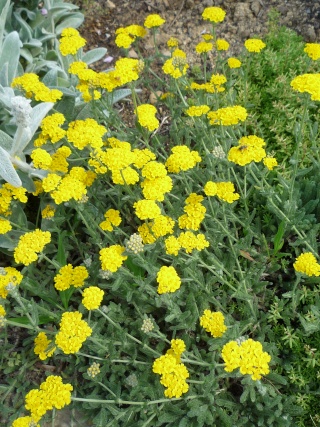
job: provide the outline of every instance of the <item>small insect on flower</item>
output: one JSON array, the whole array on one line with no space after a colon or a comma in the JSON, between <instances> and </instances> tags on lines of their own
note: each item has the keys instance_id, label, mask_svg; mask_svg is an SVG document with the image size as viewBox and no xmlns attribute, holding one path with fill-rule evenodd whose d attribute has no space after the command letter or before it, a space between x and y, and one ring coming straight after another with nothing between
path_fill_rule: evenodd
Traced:
<instances>
[{"instance_id":1,"label":"small insect on flower","mask_svg":"<svg viewBox=\"0 0 320 427\"><path fill-rule=\"evenodd\" d=\"M239 151L241 151L241 152L247 149L249 147L246 145L242 145L238 147Z\"/></svg>"}]
</instances>

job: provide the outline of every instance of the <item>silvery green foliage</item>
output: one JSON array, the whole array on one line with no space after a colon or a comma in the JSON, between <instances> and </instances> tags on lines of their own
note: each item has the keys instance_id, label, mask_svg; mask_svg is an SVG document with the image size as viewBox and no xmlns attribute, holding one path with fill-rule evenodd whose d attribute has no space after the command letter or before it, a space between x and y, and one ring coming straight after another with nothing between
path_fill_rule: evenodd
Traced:
<instances>
[{"instance_id":1,"label":"silvery green foliage","mask_svg":"<svg viewBox=\"0 0 320 427\"><path fill-rule=\"evenodd\" d=\"M46 175L46 172L33 167L25 161L25 155L24 151L40 125L42 120L52 108L54 104L49 102L41 103L32 108L29 100L20 96L12 97L10 101L6 98L7 107L10 107L10 112L13 117L13 121L16 126L15 134L12 138L4 132L0 131L0 177L15 187L20 187L22 182L17 170L19 170L30 178L34 176L42 178Z\"/></svg>"}]
</instances>

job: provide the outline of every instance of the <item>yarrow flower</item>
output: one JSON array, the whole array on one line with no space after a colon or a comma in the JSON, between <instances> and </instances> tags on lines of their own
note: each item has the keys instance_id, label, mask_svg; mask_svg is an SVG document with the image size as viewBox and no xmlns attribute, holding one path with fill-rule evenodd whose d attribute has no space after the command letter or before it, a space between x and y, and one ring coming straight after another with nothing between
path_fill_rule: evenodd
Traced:
<instances>
[{"instance_id":1,"label":"yarrow flower","mask_svg":"<svg viewBox=\"0 0 320 427\"><path fill-rule=\"evenodd\" d=\"M159 206L158 206L154 200L147 200L143 199L134 203L133 208L134 206L136 216L140 219L142 220L149 219L153 219L161 215L161 211Z\"/></svg>"},{"instance_id":2,"label":"yarrow flower","mask_svg":"<svg viewBox=\"0 0 320 427\"><path fill-rule=\"evenodd\" d=\"M232 372L235 368L240 368L240 372L244 375L249 374L254 381L262 379L262 375L266 375L270 372L269 367L269 363L271 359L270 355L266 352L264 352L261 343L250 339L243 341L240 345L235 341L229 342L223 346L221 355L225 363L225 372Z\"/></svg>"},{"instance_id":3,"label":"yarrow flower","mask_svg":"<svg viewBox=\"0 0 320 427\"><path fill-rule=\"evenodd\" d=\"M130 47L133 42L138 38L143 38L146 34L146 30L142 26L136 25L129 25L129 26L122 28L117 29L116 32L116 37L115 42L118 47L126 48L126 49Z\"/></svg>"},{"instance_id":4,"label":"yarrow flower","mask_svg":"<svg viewBox=\"0 0 320 427\"><path fill-rule=\"evenodd\" d=\"M197 106L192 106L188 108L185 112L188 116L193 117L199 117L202 115L206 114L210 109L211 108L207 105L201 105Z\"/></svg>"},{"instance_id":5,"label":"yarrow flower","mask_svg":"<svg viewBox=\"0 0 320 427\"><path fill-rule=\"evenodd\" d=\"M65 28L61 33L60 44L59 49L63 56L65 56L69 54L74 55L75 55L80 48L86 45L86 40L80 36L79 32L76 29L72 28Z\"/></svg>"},{"instance_id":6,"label":"yarrow flower","mask_svg":"<svg viewBox=\"0 0 320 427\"><path fill-rule=\"evenodd\" d=\"M189 377L189 373L185 365L180 360L181 355L186 349L185 343L180 338L175 340L171 340L171 348L166 353L155 360L153 364L153 372L160 375L160 383L166 387L164 394L167 397L171 398L175 397L177 398L189 391L189 386L185 380Z\"/></svg>"},{"instance_id":7,"label":"yarrow flower","mask_svg":"<svg viewBox=\"0 0 320 427\"><path fill-rule=\"evenodd\" d=\"M267 170L273 170L278 164L276 158L272 157L265 157L263 160L264 165L269 169Z\"/></svg>"},{"instance_id":8,"label":"yarrow flower","mask_svg":"<svg viewBox=\"0 0 320 427\"><path fill-rule=\"evenodd\" d=\"M223 201L225 201L228 203L232 203L240 198L239 194L235 192L235 188L233 183L231 182L215 182L209 181L205 184L204 189L204 191L207 196L216 196Z\"/></svg>"},{"instance_id":9,"label":"yarrow flower","mask_svg":"<svg viewBox=\"0 0 320 427\"><path fill-rule=\"evenodd\" d=\"M260 53L260 51L266 47L266 45L262 40L252 38L254 39L250 39L246 40L244 44L246 49L250 52L253 52Z\"/></svg>"},{"instance_id":10,"label":"yarrow flower","mask_svg":"<svg viewBox=\"0 0 320 427\"><path fill-rule=\"evenodd\" d=\"M23 278L23 275L16 269L12 267L6 267L2 268L1 266L0 271L0 297L4 299L6 299L6 298L8 294L8 290L7 288L10 283L13 286L18 286L21 282Z\"/></svg>"},{"instance_id":11,"label":"yarrow flower","mask_svg":"<svg viewBox=\"0 0 320 427\"><path fill-rule=\"evenodd\" d=\"M54 89L50 89L41 82L38 76L34 73L26 73L21 76L15 77L12 81L11 85L13 88L17 87L24 90L27 98L31 98L33 96L36 101L49 102L55 102L62 98L63 94L60 90Z\"/></svg>"},{"instance_id":12,"label":"yarrow flower","mask_svg":"<svg viewBox=\"0 0 320 427\"><path fill-rule=\"evenodd\" d=\"M71 404L71 392L73 388L71 384L63 384L61 376L54 376L52 375L47 377L45 381L41 384L39 389L33 389L26 395L25 402L25 408L31 412L31 416L36 422L40 420L46 412L54 408L61 409L65 406Z\"/></svg>"},{"instance_id":13,"label":"yarrow flower","mask_svg":"<svg viewBox=\"0 0 320 427\"><path fill-rule=\"evenodd\" d=\"M227 329L226 325L224 323L224 315L220 312L213 312L208 309L207 309L205 310L204 310L203 314L200 318L200 325L215 338L222 337L225 332Z\"/></svg>"},{"instance_id":14,"label":"yarrow flower","mask_svg":"<svg viewBox=\"0 0 320 427\"><path fill-rule=\"evenodd\" d=\"M49 340L44 332L40 332L37 336L34 341L35 346L34 349L34 353L39 356L40 360L44 360L52 356L56 348L56 347L51 344L53 340Z\"/></svg>"},{"instance_id":15,"label":"yarrow flower","mask_svg":"<svg viewBox=\"0 0 320 427\"><path fill-rule=\"evenodd\" d=\"M94 310L99 308L101 304L104 295L104 291L99 288L95 286L91 286L87 288L83 291L83 293L82 304L89 310Z\"/></svg>"},{"instance_id":16,"label":"yarrow flower","mask_svg":"<svg viewBox=\"0 0 320 427\"><path fill-rule=\"evenodd\" d=\"M228 66L232 69L236 68L240 68L242 64L240 60L236 58L232 57L227 60Z\"/></svg>"},{"instance_id":17,"label":"yarrow flower","mask_svg":"<svg viewBox=\"0 0 320 427\"><path fill-rule=\"evenodd\" d=\"M172 154L168 158L165 164L166 167L170 173L178 173L182 171L186 171L195 167L197 163L201 162L201 157L197 151L192 151L186 146L176 146L171 149Z\"/></svg>"},{"instance_id":18,"label":"yarrow flower","mask_svg":"<svg viewBox=\"0 0 320 427\"><path fill-rule=\"evenodd\" d=\"M226 40L222 39L217 39L216 42L216 47L218 51L226 51L228 50L230 45Z\"/></svg>"},{"instance_id":19,"label":"yarrow flower","mask_svg":"<svg viewBox=\"0 0 320 427\"><path fill-rule=\"evenodd\" d=\"M25 417L20 417L14 421L13 422L11 426L12 427L40 427L40 424L37 424L37 423L33 417L29 416L23 416Z\"/></svg>"},{"instance_id":20,"label":"yarrow flower","mask_svg":"<svg viewBox=\"0 0 320 427\"><path fill-rule=\"evenodd\" d=\"M0 218L0 235L3 234L5 234L11 230L12 230L12 227L10 221L2 218Z\"/></svg>"},{"instance_id":21,"label":"yarrow flower","mask_svg":"<svg viewBox=\"0 0 320 427\"><path fill-rule=\"evenodd\" d=\"M162 25L166 22L160 15L156 14L149 14L145 20L144 25L145 27L150 29L151 28L158 27Z\"/></svg>"},{"instance_id":22,"label":"yarrow flower","mask_svg":"<svg viewBox=\"0 0 320 427\"><path fill-rule=\"evenodd\" d=\"M47 231L42 231L39 229L27 233L20 237L18 244L14 251L14 258L16 263L21 263L27 266L28 265L37 260L38 256L37 254L43 251L45 245L51 241L51 233Z\"/></svg>"},{"instance_id":23,"label":"yarrow flower","mask_svg":"<svg viewBox=\"0 0 320 427\"><path fill-rule=\"evenodd\" d=\"M127 256L122 255L126 248L120 245L113 245L107 248L104 248L99 251L101 264L102 266L102 270L107 270L111 272L115 272L121 267L123 263L127 258Z\"/></svg>"},{"instance_id":24,"label":"yarrow flower","mask_svg":"<svg viewBox=\"0 0 320 427\"><path fill-rule=\"evenodd\" d=\"M126 243L126 251L136 254L140 253L144 251L143 239L142 238L139 233L135 233L131 235L129 239Z\"/></svg>"},{"instance_id":25,"label":"yarrow flower","mask_svg":"<svg viewBox=\"0 0 320 427\"><path fill-rule=\"evenodd\" d=\"M69 289L72 286L76 287L76 288L84 286L84 282L89 276L88 272L85 266L80 266L74 267L70 264L68 264L62 267L61 267L58 273L54 278L54 285L57 290L62 291Z\"/></svg>"},{"instance_id":26,"label":"yarrow flower","mask_svg":"<svg viewBox=\"0 0 320 427\"><path fill-rule=\"evenodd\" d=\"M291 81L290 86L295 90L301 93L309 93L311 96L311 100L318 101L320 101L320 73L316 73L314 74L304 74L296 77Z\"/></svg>"},{"instance_id":27,"label":"yarrow flower","mask_svg":"<svg viewBox=\"0 0 320 427\"><path fill-rule=\"evenodd\" d=\"M157 112L157 108L150 104L142 104L137 107L136 112L138 119L138 121L141 126L146 128L151 132L158 128L159 126L159 122L157 118L155 116Z\"/></svg>"},{"instance_id":28,"label":"yarrow flower","mask_svg":"<svg viewBox=\"0 0 320 427\"><path fill-rule=\"evenodd\" d=\"M89 326L86 321L82 320L82 313L75 311L77 312L66 312L62 314L62 318L60 324L60 329L56 336L55 340L55 344L66 354L74 354L78 352L88 337L92 335L92 330Z\"/></svg>"},{"instance_id":29,"label":"yarrow flower","mask_svg":"<svg viewBox=\"0 0 320 427\"><path fill-rule=\"evenodd\" d=\"M320 57L320 44L318 43L306 43L304 50L305 53L314 61L318 60Z\"/></svg>"},{"instance_id":30,"label":"yarrow flower","mask_svg":"<svg viewBox=\"0 0 320 427\"><path fill-rule=\"evenodd\" d=\"M243 166L252 162L259 162L266 157L266 152L263 147L265 145L265 141L261 138L254 135L250 135L240 138L238 147L232 147L229 151L228 156L228 160L237 164Z\"/></svg>"},{"instance_id":31,"label":"yarrow flower","mask_svg":"<svg viewBox=\"0 0 320 427\"><path fill-rule=\"evenodd\" d=\"M230 107L225 107L208 113L207 116L211 125L221 125L225 126L236 125L241 121L245 121L247 117L247 111L244 107L240 106L234 106Z\"/></svg>"},{"instance_id":32,"label":"yarrow flower","mask_svg":"<svg viewBox=\"0 0 320 427\"><path fill-rule=\"evenodd\" d=\"M223 21L225 17L226 13L222 8L218 7L208 7L206 8L205 8L202 14L202 16L204 20L208 20L214 23L218 23Z\"/></svg>"},{"instance_id":33,"label":"yarrow flower","mask_svg":"<svg viewBox=\"0 0 320 427\"><path fill-rule=\"evenodd\" d=\"M91 366L87 369L87 375L92 378L96 377L100 372L100 364L96 362L93 362Z\"/></svg>"},{"instance_id":34,"label":"yarrow flower","mask_svg":"<svg viewBox=\"0 0 320 427\"><path fill-rule=\"evenodd\" d=\"M152 320L150 318L146 318L145 320L144 318L141 328L141 330L145 333L151 332L154 328L154 324Z\"/></svg>"},{"instance_id":35,"label":"yarrow flower","mask_svg":"<svg viewBox=\"0 0 320 427\"><path fill-rule=\"evenodd\" d=\"M162 266L157 274L158 290L157 290L159 294L170 293L172 293L179 289L181 285L181 280L178 275L174 267L170 266L169 267L165 266Z\"/></svg>"},{"instance_id":36,"label":"yarrow flower","mask_svg":"<svg viewBox=\"0 0 320 427\"><path fill-rule=\"evenodd\" d=\"M187 70L189 67L188 63L187 65L186 53L180 49L176 49L172 52L172 56L170 59L166 60L162 68L164 72L164 73L169 75L175 79L177 79L181 77L186 74Z\"/></svg>"},{"instance_id":37,"label":"yarrow flower","mask_svg":"<svg viewBox=\"0 0 320 427\"><path fill-rule=\"evenodd\" d=\"M210 51L213 49L213 44L209 42L203 41L199 43L198 43L195 48L196 53L200 54L209 52Z\"/></svg>"},{"instance_id":38,"label":"yarrow flower","mask_svg":"<svg viewBox=\"0 0 320 427\"><path fill-rule=\"evenodd\" d=\"M320 265L317 261L316 257L310 252L309 252L299 255L293 265L294 268L297 272L305 274L309 276L320 276Z\"/></svg>"},{"instance_id":39,"label":"yarrow flower","mask_svg":"<svg viewBox=\"0 0 320 427\"><path fill-rule=\"evenodd\" d=\"M114 209L110 209L104 214L105 220L99 224L99 226L102 230L107 231L113 231L114 227L115 226L119 226L121 222L120 212Z\"/></svg>"}]
</instances>

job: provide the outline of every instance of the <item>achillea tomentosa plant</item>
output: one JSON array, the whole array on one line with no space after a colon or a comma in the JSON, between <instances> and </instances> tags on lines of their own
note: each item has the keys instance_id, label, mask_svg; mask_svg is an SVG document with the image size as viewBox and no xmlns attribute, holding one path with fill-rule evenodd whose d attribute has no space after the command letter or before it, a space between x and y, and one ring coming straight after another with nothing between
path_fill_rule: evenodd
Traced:
<instances>
[{"instance_id":1,"label":"achillea tomentosa plant","mask_svg":"<svg viewBox=\"0 0 320 427\"><path fill-rule=\"evenodd\" d=\"M216 6L204 9L203 19L212 22L212 29L196 47L203 69L203 80L192 81L186 56L176 39L169 39L170 58L161 56L156 45L152 57L135 59L125 57L128 47L141 44L148 29L154 35L165 22L158 14L148 16L143 26L133 25L117 30L116 43L125 53L109 72L95 72L79 54L85 41L74 28L65 28L61 33L59 49L67 76L63 81L73 82L72 97L58 78L56 87L48 86L35 73L24 73L11 79L10 113L15 117L14 138L8 136L1 145L1 175L5 179L0 190L0 244L6 260L0 275L0 323L8 350L12 328L24 327L22 356L27 359L18 369L8 362L2 382L5 395L1 409L12 427L40 425L50 417L50 411L72 404L95 426L230 426L273 426L312 425L320 417L316 379L319 375L318 334L320 328L318 243L316 238L319 227L319 161L313 145L304 150L305 133L318 133L310 113L319 99L316 74L308 70L318 58L319 44L305 46L305 73L285 82L296 98L297 110L292 123L295 149L289 161L281 163L262 133L263 117L251 102L254 56L268 57L268 44L257 38L247 40L242 58L228 58L228 42L216 37L216 25L224 20L225 12ZM114 91L127 85L132 95L136 124L129 127L117 109L113 107ZM145 86L157 96L154 106L139 98L136 88ZM25 377L26 365L31 372L41 365L48 378ZM212 50L217 54L209 74L207 53ZM306 170L301 166L302 156L314 165ZM74 97L86 104L80 115ZM2 363L10 360L10 353L3 352ZM162 59L162 70L155 66Z\"/></svg>"}]
</instances>

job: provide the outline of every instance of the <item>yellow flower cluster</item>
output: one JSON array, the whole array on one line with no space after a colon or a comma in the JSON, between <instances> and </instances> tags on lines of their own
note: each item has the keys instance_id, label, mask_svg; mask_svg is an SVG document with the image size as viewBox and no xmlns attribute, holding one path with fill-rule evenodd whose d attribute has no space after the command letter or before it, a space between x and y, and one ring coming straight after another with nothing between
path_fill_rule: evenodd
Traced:
<instances>
[{"instance_id":1,"label":"yellow flower cluster","mask_svg":"<svg viewBox=\"0 0 320 427\"><path fill-rule=\"evenodd\" d=\"M189 386L185 380L189 377L189 373L185 365L181 361L180 357L185 350L185 344L181 339L171 340L171 348L166 353L155 360L153 364L153 372L157 374L161 375L160 383L166 387L164 394L167 397L172 398L174 397L179 398L183 394L188 392Z\"/></svg>"},{"instance_id":2,"label":"yellow flower cluster","mask_svg":"<svg viewBox=\"0 0 320 427\"><path fill-rule=\"evenodd\" d=\"M184 214L178 218L179 229L199 230L200 225L203 220L205 216L206 209L201 203L203 199L203 196L198 195L192 192L185 201Z\"/></svg>"},{"instance_id":3,"label":"yellow flower cluster","mask_svg":"<svg viewBox=\"0 0 320 427\"><path fill-rule=\"evenodd\" d=\"M150 29L151 28L158 27L162 25L166 22L160 15L156 14L151 14L146 17L144 24L145 27Z\"/></svg>"},{"instance_id":4,"label":"yellow flower cluster","mask_svg":"<svg viewBox=\"0 0 320 427\"><path fill-rule=\"evenodd\" d=\"M315 101L320 101L320 73L316 73L314 74L304 74L296 77L292 80L290 84L293 89L301 93L308 93L311 95L311 99Z\"/></svg>"},{"instance_id":5,"label":"yellow flower cluster","mask_svg":"<svg viewBox=\"0 0 320 427\"><path fill-rule=\"evenodd\" d=\"M172 57L165 61L165 62L162 68L164 73L169 75L175 79L177 79L185 75L189 66L187 63L186 54L185 52L180 49L175 49L172 53Z\"/></svg>"},{"instance_id":6,"label":"yellow flower cluster","mask_svg":"<svg viewBox=\"0 0 320 427\"><path fill-rule=\"evenodd\" d=\"M247 112L245 108L241 106L232 106L230 107L225 107L208 113L207 116L209 119L211 125L221 125L225 126L236 125L241 121L245 121L247 117Z\"/></svg>"},{"instance_id":7,"label":"yellow flower cluster","mask_svg":"<svg viewBox=\"0 0 320 427\"><path fill-rule=\"evenodd\" d=\"M9 284L16 286L20 284L23 278L23 276L19 271L12 267L6 267L2 268L1 266L0 271L0 297L4 299L6 299L8 292L6 288Z\"/></svg>"},{"instance_id":8,"label":"yellow flower cluster","mask_svg":"<svg viewBox=\"0 0 320 427\"><path fill-rule=\"evenodd\" d=\"M37 75L33 73L26 73L21 76L15 77L10 85L14 88L16 87L24 90L26 98L32 98L33 95L36 101L48 102L52 102L54 103L62 98L63 94L62 92L56 89L51 90L42 83Z\"/></svg>"},{"instance_id":9,"label":"yellow flower cluster","mask_svg":"<svg viewBox=\"0 0 320 427\"><path fill-rule=\"evenodd\" d=\"M214 23L218 23L223 21L225 17L226 13L222 8L218 7L208 7L206 8L205 8L202 14L202 16L204 20L208 20Z\"/></svg>"},{"instance_id":10,"label":"yellow flower cluster","mask_svg":"<svg viewBox=\"0 0 320 427\"><path fill-rule=\"evenodd\" d=\"M87 338L92 335L92 329L88 325L86 321L82 320L82 313L75 311L77 312L66 312L62 314L62 318L60 324L60 329L56 336L55 341L56 345L66 354L74 354L78 352Z\"/></svg>"},{"instance_id":11,"label":"yellow flower cluster","mask_svg":"<svg viewBox=\"0 0 320 427\"><path fill-rule=\"evenodd\" d=\"M111 147L106 149L105 151L98 149L91 155L92 159L88 163L96 169L100 173L106 173L108 168L112 174L112 180L114 184L127 185L131 185L137 183L139 180L139 174L130 166L136 162L144 162L144 160L148 161L146 156L144 154L140 158L138 153L143 150L136 150L132 151L130 143L113 138L108 138L108 141Z\"/></svg>"},{"instance_id":12,"label":"yellow flower cluster","mask_svg":"<svg viewBox=\"0 0 320 427\"><path fill-rule=\"evenodd\" d=\"M49 153L45 150L40 148L37 148L32 151L31 156L32 162L33 160L33 165L35 168L39 168L44 170L48 170L49 169L52 162L52 159Z\"/></svg>"},{"instance_id":13,"label":"yellow flower cluster","mask_svg":"<svg viewBox=\"0 0 320 427\"><path fill-rule=\"evenodd\" d=\"M61 267L58 273L54 278L54 285L57 290L62 291L66 290L73 286L76 288L83 286L85 281L89 276L88 272L85 266L80 266L74 267L70 264L68 264L62 267Z\"/></svg>"},{"instance_id":14,"label":"yellow flower cluster","mask_svg":"<svg viewBox=\"0 0 320 427\"><path fill-rule=\"evenodd\" d=\"M21 263L25 265L28 265L37 260L38 256L37 254L43 251L45 245L51 241L51 233L48 231L43 231L39 229L27 233L20 237L18 244L14 251L14 258L16 263Z\"/></svg>"},{"instance_id":15,"label":"yellow flower cluster","mask_svg":"<svg viewBox=\"0 0 320 427\"><path fill-rule=\"evenodd\" d=\"M185 112L188 116L193 117L199 117L207 113L210 109L211 108L207 105L200 105L198 106L192 106L188 108Z\"/></svg>"},{"instance_id":16,"label":"yellow flower cluster","mask_svg":"<svg viewBox=\"0 0 320 427\"><path fill-rule=\"evenodd\" d=\"M12 230L12 227L10 221L2 218L0 218L0 235L3 234L5 234L11 230Z\"/></svg>"},{"instance_id":17,"label":"yellow flower cluster","mask_svg":"<svg viewBox=\"0 0 320 427\"><path fill-rule=\"evenodd\" d=\"M197 151L192 151L186 146L176 146L171 149L172 154L168 158L165 164L166 167L169 173L178 173L182 171L186 171L194 167L201 161L201 157Z\"/></svg>"},{"instance_id":18,"label":"yellow flower cluster","mask_svg":"<svg viewBox=\"0 0 320 427\"><path fill-rule=\"evenodd\" d=\"M101 304L104 295L104 291L99 288L100 287L93 286L89 286L91 287L86 288L83 292L82 304L88 309L86 310L94 310L99 308Z\"/></svg>"},{"instance_id":19,"label":"yellow flower cluster","mask_svg":"<svg viewBox=\"0 0 320 427\"><path fill-rule=\"evenodd\" d=\"M226 91L224 87L219 85L215 85L210 82L200 84L195 82L192 82L190 86L191 89L196 90L203 90L209 93L214 93Z\"/></svg>"},{"instance_id":20,"label":"yellow flower cluster","mask_svg":"<svg viewBox=\"0 0 320 427\"><path fill-rule=\"evenodd\" d=\"M231 69L238 68L240 68L242 64L240 60L236 58L232 57L230 57L227 61L228 65Z\"/></svg>"},{"instance_id":21,"label":"yellow flower cluster","mask_svg":"<svg viewBox=\"0 0 320 427\"><path fill-rule=\"evenodd\" d=\"M154 243L158 238L173 233L174 221L170 217L163 215L159 215L151 222L147 222L138 227L138 232L142 239L143 243L148 244Z\"/></svg>"},{"instance_id":22,"label":"yellow flower cluster","mask_svg":"<svg viewBox=\"0 0 320 427\"><path fill-rule=\"evenodd\" d=\"M23 187L21 187L17 188L8 183L4 183L0 189L0 215L2 215L7 216L11 214L10 207L12 200L18 200L22 203L26 203L28 199L27 200L26 192L27 190Z\"/></svg>"},{"instance_id":23,"label":"yellow flower cluster","mask_svg":"<svg viewBox=\"0 0 320 427\"><path fill-rule=\"evenodd\" d=\"M110 209L104 214L105 220L99 224L99 226L102 230L107 231L113 231L114 227L115 226L119 226L121 222L120 212L118 210Z\"/></svg>"},{"instance_id":24,"label":"yellow flower cluster","mask_svg":"<svg viewBox=\"0 0 320 427\"><path fill-rule=\"evenodd\" d=\"M46 117L42 121L40 126L41 132L38 137L34 142L34 147L40 147L49 141L55 143L61 140L65 135L66 131L60 127L65 122L65 118L63 114L59 113L55 113L51 115Z\"/></svg>"},{"instance_id":25,"label":"yellow flower cluster","mask_svg":"<svg viewBox=\"0 0 320 427\"><path fill-rule=\"evenodd\" d=\"M69 123L67 134L67 138L74 146L80 150L83 150L85 147L89 146L93 148L101 148L103 144L102 136L108 131L104 126L98 124L93 118L88 118L84 120L77 120Z\"/></svg>"},{"instance_id":26,"label":"yellow flower cluster","mask_svg":"<svg viewBox=\"0 0 320 427\"><path fill-rule=\"evenodd\" d=\"M149 219L153 219L161 215L161 211L160 208L154 200L149 200L143 199L136 202L135 202L133 206L135 210L135 213L138 218L142 220Z\"/></svg>"},{"instance_id":27,"label":"yellow flower cluster","mask_svg":"<svg viewBox=\"0 0 320 427\"><path fill-rule=\"evenodd\" d=\"M47 377L45 381L41 384L39 389L33 389L26 395L25 402L25 408L31 412L31 416L37 423L46 413L46 412L54 408L61 409L65 406L71 404L71 392L73 388L71 384L63 384L61 376L54 376L52 375Z\"/></svg>"},{"instance_id":28,"label":"yellow flower cluster","mask_svg":"<svg viewBox=\"0 0 320 427\"><path fill-rule=\"evenodd\" d=\"M227 329L226 325L224 323L224 315L220 312L212 312L211 310L207 309L205 310L204 310L203 314L200 318L200 325L215 338L222 337L225 332Z\"/></svg>"},{"instance_id":29,"label":"yellow flower cluster","mask_svg":"<svg viewBox=\"0 0 320 427\"><path fill-rule=\"evenodd\" d=\"M40 424L37 424L34 418L29 416L23 416L25 417L20 417L13 422L11 427L40 427Z\"/></svg>"},{"instance_id":30,"label":"yellow flower cluster","mask_svg":"<svg viewBox=\"0 0 320 427\"><path fill-rule=\"evenodd\" d=\"M76 29L72 28L65 28L61 33L60 44L59 49L63 56L67 56L68 54L75 55L80 48L86 45L86 40L80 36L79 32Z\"/></svg>"},{"instance_id":31,"label":"yellow flower cluster","mask_svg":"<svg viewBox=\"0 0 320 427\"><path fill-rule=\"evenodd\" d=\"M250 339L244 341L239 345L236 341L232 341L224 345L221 354L226 366L225 367L225 372L232 372L234 369L239 368L242 375L250 374L253 381L260 380L263 375L267 375L269 372L269 363L271 359L270 355L266 352L264 352L261 343Z\"/></svg>"},{"instance_id":32,"label":"yellow flower cluster","mask_svg":"<svg viewBox=\"0 0 320 427\"><path fill-rule=\"evenodd\" d=\"M145 179L141 184L142 191L145 198L149 200L162 201L164 200L164 195L172 189L172 179L167 175L167 171L164 165L156 161L150 161L145 165L143 167L141 173Z\"/></svg>"},{"instance_id":33,"label":"yellow flower cluster","mask_svg":"<svg viewBox=\"0 0 320 427\"><path fill-rule=\"evenodd\" d=\"M46 334L44 332L40 332L37 336L34 341L35 346L34 349L34 353L39 356L40 360L44 360L52 356L56 348L56 347L52 345L50 345L53 341L48 339Z\"/></svg>"},{"instance_id":34,"label":"yellow flower cluster","mask_svg":"<svg viewBox=\"0 0 320 427\"><path fill-rule=\"evenodd\" d=\"M232 203L240 198L240 195L237 193L235 193L235 188L233 183L231 182L215 182L209 181L205 184L204 189L204 191L207 196L217 196L220 200L225 201L228 203Z\"/></svg>"},{"instance_id":35,"label":"yellow flower cluster","mask_svg":"<svg viewBox=\"0 0 320 427\"><path fill-rule=\"evenodd\" d=\"M250 52L260 53L260 51L266 47L266 45L262 40L253 38L254 39L250 39L246 40L244 44L246 49Z\"/></svg>"},{"instance_id":36,"label":"yellow flower cluster","mask_svg":"<svg viewBox=\"0 0 320 427\"><path fill-rule=\"evenodd\" d=\"M226 40L222 39L217 39L216 42L216 47L218 51L226 51L228 50L230 45Z\"/></svg>"},{"instance_id":37,"label":"yellow flower cluster","mask_svg":"<svg viewBox=\"0 0 320 427\"><path fill-rule=\"evenodd\" d=\"M41 215L43 219L48 219L53 218L55 213L55 209L50 205L48 205L41 211Z\"/></svg>"},{"instance_id":38,"label":"yellow flower cluster","mask_svg":"<svg viewBox=\"0 0 320 427\"><path fill-rule=\"evenodd\" d=\"M158 287L157 292L160 294L168 293L172 293L179 289L181 285L181 280L178 275L174 267L170 266L169 267L165 266L164 266L162 267L161 267L157 274L157 279Z\"/></svg>"},{"instance_id":39,"label":"yellow flower cluster","mask_svg":"<svg viewBox=\"0 0 320 427\"><path fill-rule=\"evenodd\" d=\"M177 256L179 251L181 248L185 249L186 253L191 253L195 249L200 251L209 246L209 242L206 239L204 235L200 233L196 235L190 231L180 233L180 234L177 238L173 236L168 237L165 241L166 253L170 255L174 255Z\"/></svg>"},{"instance_id":40,"label":"yellow flower cluster","mask_svg":"<svg viewBox=\"0 0 320 427\"><path fill-rule=\"evenodd\" d=\"M99 253L100 255L100 259L102 267L102 270L107 270L112 272L116 272L127 258L128 257L121 254L125 251L125 247L124 247L120 245L113 245L109 247L101 249Z\"/></svg>"},{"instance_id":41,"label":"yellow flower cluster","mask_svg":"<svg viewBox=\"0 0 320 427\"><path fill-rule=\"evenodd\" d=\"M179 40L174 37L170 37L170 38L167 42L167 46L170 48L177 48L179 45Z\"/></svg>"},{"instance_id":42,"label":"yellow flower cluster","mask_svg":"<svg viewBox=\"0 0 320 427\"><path fill-rule=\"evenodd\" d=\"M310 252L300 254L294 263L293 266L295 270L297 272L305 274L309 276L320 276L320 265L317 261L316 257Z\"/></svg>"},{"instance_id":43,"label":"yellow flower cluster","mask_svg":"<svg viewBox=\"0 0 320 427\"><path fill-rule=\"evenodd\" d=\"M315 61L319 59L320 57L320 44L318 43L306 43L304 50L304 51L311 59Z\"/></svg>"},{"instance_id":44,"label":"yellow flower cluster","mask_svg":"<svg viewBox=\"0 0 320 427\"><path fill-rule=\"evenodd\" d=\"M146 34L146 30L142 26L136 25L130 25L130 26L118 28L116 31L116 35L115 44L119 47L128 49L134 41L138 38L143 38Z\"/></svg>"},{"instance_id":45,"label":"yellow flower cluster","mask_svg":"<svg viewBox=\"0 0 320 427\"><path fill-rule=\"evenodd\" d=\"M254 135L250 135L240 138L238 147L232 147L229 151L228 156L228 160L237 164L243 166L252 162L259 162L266 157L266 152L263 147L265 145L265 141L261 138Z\"/></svg>"},{"instance_id":46,"label":"yellow flower cluster","mask_svg":"<svg viewBox=\"0 0 320 427\"><path fill-rule=\"evenodd\" d=\"M209 42L203 41L199 43L198 43L195 48L196 53L200 54L209 52L210 51L213 49L213 44Z\"/></svg>"},{"instance_id":47,"label":"yellow flower cluster","mask_svg":"<svg viewBox=\"0 0 320 427\"><path fill-rule=\"evenodd\" d=\"M264 165L270 170L273 170L278 164L277 160L275 159L277 158L271 157L265 157L263 160Z\"/></svg>"},{"instance_id":48,"label":"yellow flower cluster","mask_svg":"<svg viewBox=\"0 0 320 427\"><path fill-rule=\"evenodd\" d=\"M81 61L76 61L71 63L69 69L69 73L77 75L79 79L79 82L76 87L81 93L84 101L88 102L92 100L96 100L101 98L101 94L96 88L100 86L99 83L99 78L100 74L93 70L88 68L88 66L85 62Z\"/></svg>"},{"instance_id":49,"label":"yellow flower cluster","mask_svg":"<svg viewBox=\"0 0 320 427\"><path fill-rule=\"evenodd\" d=\"M157 112L157 108L150 104L142 104L137 107L136 112L139 124L143 127L148 129L150 133L151 132L155 130L159 127L159 122L157 118L155 116Z\"/></svg>"}]
</instances>

